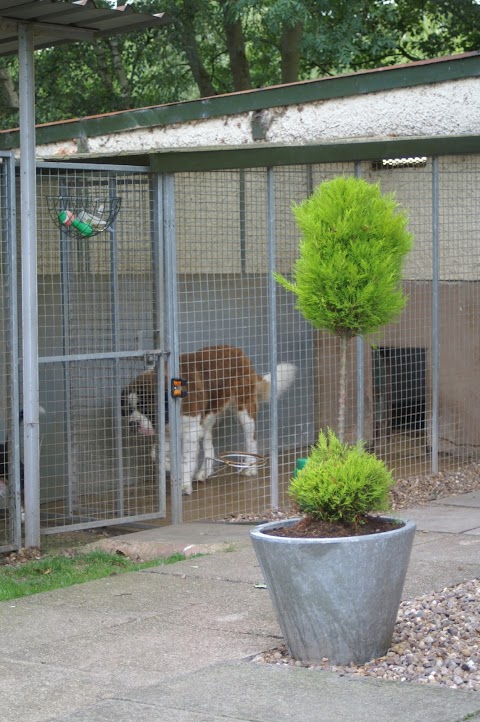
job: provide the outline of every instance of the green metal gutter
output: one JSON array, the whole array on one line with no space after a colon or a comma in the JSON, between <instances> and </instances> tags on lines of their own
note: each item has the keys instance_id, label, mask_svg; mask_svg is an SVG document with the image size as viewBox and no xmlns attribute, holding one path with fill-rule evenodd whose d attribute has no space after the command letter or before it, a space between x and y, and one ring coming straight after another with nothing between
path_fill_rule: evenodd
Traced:
<instances>
[{"instance_id":1,"label":"green metal gutter","mask_svg":"<svg viewBox=\"0 0 480 722\"><path fill-rule=\"evenodd\" d=\"M241 146L229 149L222 148L218 149L167 151L150 155L150 166L154 172L173 172L228 169L336 162L348 162L389 158L413 157L470 154L480 153L480 136L461 135L460 136L425 137L377 140L363 140L331 142L323 144L288 146L281 145Z\"/></svg>"},{"instance_id":2,"label":"green metal gutter","mask_svg":"<svg viewBox=\"0 0 480 722\"><path fill-rule=\"evenodd\" d=\"M87 138L107 134L152 127L164 126L263 109L352 96L394 89L480 76L480 51L460 55L371 70L340 76L236 93L196 100L66 121L37 126L36 139L38 145L63 141L81 137ZM19 148L18 130L0 131L0 149Z\"/></svg>"}]
</instances>

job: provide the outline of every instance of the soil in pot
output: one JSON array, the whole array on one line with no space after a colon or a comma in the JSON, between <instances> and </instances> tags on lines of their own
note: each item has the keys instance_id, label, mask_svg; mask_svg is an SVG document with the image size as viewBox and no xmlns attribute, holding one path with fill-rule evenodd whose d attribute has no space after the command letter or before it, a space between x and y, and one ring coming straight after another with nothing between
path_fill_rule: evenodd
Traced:
<instances>
[{"instance_id":1,"label":"soil in pot","mask_svg":"<svg viewBox=\"0 0 480 722\"><path fill-rule=\"evenodd\" d=\"M334 523L312 519L308 517L303 518L295 524L263 531L263 533L273 536L295 538L332 538L358 536L362 536L380 533L403 527L404 523L400 520L381 517L365 516L357 525L347 525L339 523Z\"/></svg>"}]
</instances>

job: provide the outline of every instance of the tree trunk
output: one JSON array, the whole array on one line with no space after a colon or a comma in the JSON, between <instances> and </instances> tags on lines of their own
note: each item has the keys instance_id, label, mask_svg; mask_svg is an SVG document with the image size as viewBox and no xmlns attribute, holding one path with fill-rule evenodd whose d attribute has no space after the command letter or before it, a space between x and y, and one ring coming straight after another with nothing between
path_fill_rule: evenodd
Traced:
<instances>
[{"instance_id":1,"label":"tree trunk","mask_svg":"<svg viewBox=\"0 0 480 722\"><path fill-rule=\"evenodd\" d=\"M297 22L295 25L291 26L284 25L280 42L281 64L282 83L298 82L300 59L300 46L303 30L303 26L301 22Z\"/></svg>"},{"instance_id":2,"label":"tree trunk","mask_svg":"<svg viewBox=\"0 0 480 722\"><path fill-rule=\"evenodd\" d=\"M236 20L231 17L229 11L229 0L220 0L223 10L223 23L226 39L227 48L229 56L234 87L235 91L247 90L251 88L251 83L249 70L249 66L246 54L245 44L242 26L240 20Z\"/></svg>"},{"instance_id":3,"label":"tree trunk","mask_svg":"<svg viewBox=\"0 0 480 722\"><path fill-rule=\"evenodd\" d=\"M185 54L194 79L199 89L200 97L209 97L217 94L209 75L202 62L195 35L192 18L181 23L179 27L179 34L181 45Z\"/></svg>"},{"instance_id":4,"label":"tree trunk","mask_svg":"<svg viewBox=\"0 0 480 722\"><path fill-rule=\"evenodd\" d=\"M347 359L348 337L342 335L340 338L340 368L339 391L338 422L338 438L343 444L345 436L346 418L347 367Z\"/></svg>"},{"instance_id":5,"label":"tree trunk","mask_svg":"<svg viewBox=\"0 0 480 722\"><path fill-rule=\"evenodd\" d=\"M105 53L107 49L105 43L100 40L94 40L93 44L93 48L98 64L98 72L103 84L113 98L114 91L111 74L108 68L105 58Z\"/></svg>"},{"instance_id":6,"label":"tree trunk","mask_svg":"<svg viewBox=\"0 0 480 722\"><path fill-rule=\"evenodd\" d=\"M0 83L3 87L5 94L7 102L7 107L12 110L17 110L19 107L19 99L13 82L10 74L8 70L4 68L0 68Z\"/></svg>"},{"instance_id":7,"label":"tree trunk","mask_svg":"<svg viewBox=\"0 0 480 722\"><path fill-rule=\"evenodd\" d=\"M115 72L115 76L118 81L120 89L121 101L120 105L122 109L126 109L131 108L132 104L131 90L129 81L126 74L123 64L120 50L118 38L110 38L108 42L111 50L113 67Z\"/></svg>"}]
</instances>

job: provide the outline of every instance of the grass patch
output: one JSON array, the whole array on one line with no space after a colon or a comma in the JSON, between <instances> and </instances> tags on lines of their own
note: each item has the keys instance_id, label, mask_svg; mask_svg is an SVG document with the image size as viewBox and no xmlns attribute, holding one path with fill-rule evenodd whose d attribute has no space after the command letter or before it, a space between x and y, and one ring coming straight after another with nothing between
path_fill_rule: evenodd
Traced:
<instances>
[{"instance_id":1,"label":"grass patch","mask_svg":"<svg viewBox=\"0 0 480 722\"><path fill-rule=\"evenodd\" d=\"M142 562L135 562L125 557L102 551L94 551L86 553L81 553L70 556L53 556L29 561L13 566L0 566L0 602L66 587L127 572L136 571L164 564L170 564L187 559L183 554L176 554L168 558Z\"/></svg>"}]
</instances>

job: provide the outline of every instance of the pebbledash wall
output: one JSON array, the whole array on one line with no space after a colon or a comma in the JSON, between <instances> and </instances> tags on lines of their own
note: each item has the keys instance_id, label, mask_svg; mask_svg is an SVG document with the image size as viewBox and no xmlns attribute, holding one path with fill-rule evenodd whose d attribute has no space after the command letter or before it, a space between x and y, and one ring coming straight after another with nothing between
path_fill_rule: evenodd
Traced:
<instances>
[{"instance_id":1,"label":"pebbledash wall","mask_svg":"<svg viewBox=\"0 0 480 722\"><path fill-rule=\"evenodd\" d=\"M299 365L297 389L280 415L280 445L299 453L314 441L318 429L336 425L338 349L335 339L307 328L290 300L279 289L273 297L268 286L273 246L273 267L289 275L296 256L299 237L291 211L292 202L301 202L317 184L340 173L355 174L395 192L398 202L408 211L415 244L404 273L409 305L401 319L372 337L351 343L348 417L349 437L365 439L381 453L402 435L397 474L415 473L417 460L423 472L439 469L444 464L475 458L480 444L480 326L480 243L480 52L193 101L37 126L38 171L65 163L144 168L152 177L173 178L175 190L176 256L181 351L223 340L246 348L261 366L268 367L269 334L277 333L278 355ZM46 208L41 207L48 188L45 172L37 190L43 237L39 237L39 273L44 279L56 274L61 261ZM151 242L148 228L135 244L135 256L119 256L119 272L133 288L151 262ZM109 253L92 254L96 278L109 275ZM127 245L136 232L134 219L123 215L120 242ZM1 131L0 150L17 149L17 131ZM151 187L130 189L127 182L122 186L128 208L130 192L145 195L141 207L148 206ZM196 508L189 518L208 518L225 514L225 508ZM47 303L61 304L59 281ZM263 320L276 304L273 326ZM92 318L92 334L101 334L101 324ZM291 457L283 470L286 479L291 472ZM47 458L44 477L52 472ZM283 491L277 501L286 502Z\"/></svg>"}]
</instances>

